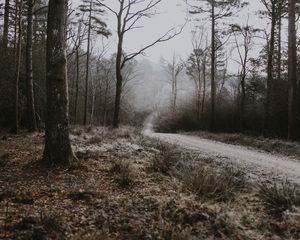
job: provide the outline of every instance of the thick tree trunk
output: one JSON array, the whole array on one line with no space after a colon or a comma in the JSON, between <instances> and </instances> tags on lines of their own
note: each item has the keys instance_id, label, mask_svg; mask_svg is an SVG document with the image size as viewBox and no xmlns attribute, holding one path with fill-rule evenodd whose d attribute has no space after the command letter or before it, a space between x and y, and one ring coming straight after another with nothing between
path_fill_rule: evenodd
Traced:
<instances>
[{"instance_id":1,"label":"thick tree trunk","mask_svg":"<svg viewBox=\"0 0 300 240\"><path fill-rule=\"evenodd\" d=\"M215 37L215 9L214 0L213 0L211 4L212 5L211 18L211 105L210 124L210 130L213 131L215 130L215 97L216 93L215 84L215 60L216 56Z\"/></svg>"},{"instance_id":2,"label":"thick tree trunk","mask_svg":"<svg viewBox=\"0 0 300 240\"><path fill-rule=\"evenodd\" d=\"M4 15L3 32L3 46L4 50L6 50L8 46L8 38L9 22L9 18L10 6L10 2L9 0L5 0Z\"/></svg>"},{"instance_id":3,"label":"thick tree trunk","mask_svg":"<svg viewBox=\"0 0 300 240\"><path fill-rule=\"evenodd\" d=\"M68 0L49 0L47 36L47 76L46 80L47 94L47 105L46 128L44 159L48 164L55 165L69 165L73 157L69 136L68 101L67 78L66 40L66 24L67 18Z\"/></svg>"},{"instance_id":4,"label":"thick tree trunk","mask_svg":"<svg viewBox=\"0 0 300 240\"><path fill-rule=\"evenodd\" d=\"M12 130L13 133L17 134L19 129L19 89L20 73L20 69L22 53L22 16L23 4L23 0L20 0L20 2L16 4L16 8L20 10L18 11L17 9L18 14L17 13L16 17L18 16L18 26L16 32L18 31L17 35L16 36L17 40L16 47L15 72L15 96L14 109L15 113L14 120L14 124Z\"/></svg>"},{"instance_id":5,"label":"thick tree trunk","mask_svg":"<svg viewBox=\"0 0 300 240\"><path fill-rule=\"evenodd\" d=\"M83 124L86 125L87 123L88 99L88 95L89 77L89 73L90 51L90 46L91 30L92 12L92 0L90 2L89 14L89 18L88 35L87 52L86 69L86 73L85 90L85 95L84 112L84 120Z\"/></svg>"},{"instance_id":6,"label":"thick tree trunk","mask_svg":"<svg viewBox=\"0 0 300 240\"><path fill-rule=\"evenodd\" d=\"M273 79L274 81L273 72L273 65L274 61L273 61L275 45L275 27L276 23L275 8L275 3L273 3L272 6L272 13L271 28L269 45L268 49L268 53L267 74L267 92L265 106L264 128L264 135L268 135L270 133L271 127L271 119L273 100L273 90L274 92L273 85Z\"/></svg>"},{"instance_id":7,"label":"thick tree trunk","mask_svg":"<svg viewBox=\"0 0 300 240\"><path fill-rule=\"evenodd\" d=\"M32 60L33 43L33 0L27 0L28 9L27 24L27 32L26 53L26 69L27 101L27 127L29 131L36 131L37 129L36 117L35 112L34 96L33 79L33 65L32 63L33 59Z\"/></svg>"},{"instance_id":8,"label":"thick tree trunk","mask_svg":"<svg viewBox=\"0 0 300 240\"><path fill-rule=\"evenodd\" d=\"M297 112L296 101L297 77L297 56L296 39L295 16L295 10L296 0L288 0L289 23L288 30L289 31L288 36L288 73L289 87L288 110L288 140L296 140L297 135L296 132L296 116Z\"/></svg>"}]
</instances>

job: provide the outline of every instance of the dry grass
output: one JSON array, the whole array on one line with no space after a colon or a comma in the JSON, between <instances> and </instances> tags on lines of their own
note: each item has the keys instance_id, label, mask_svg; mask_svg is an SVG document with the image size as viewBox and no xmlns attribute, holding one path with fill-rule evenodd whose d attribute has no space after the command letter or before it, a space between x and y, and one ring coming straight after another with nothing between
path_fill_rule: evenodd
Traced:
<instances>
[{"instance_id":1,"label":"dry grass","mask_svg":"<svg viewBox=\"0 0 300 240\"><path fill-rule=\"evenodd\" d=\"M131 185L134 181L134 176L135 174L134 169L131 163L127 160L119 160L119 159L113 161L111 167L111 172L116 174L116 179L121 187L127 187Z\"/></svg>"},{"instance_id":2,"label":"dry grass","mask_svg":"<svg viewBox=\"0 0 300 240\"><path fill-rule=\"evenodd\" d=\"M261 183L258 187L258 196L262 202L267 212L274 217L279 218L283 217L284 213L287 211L293 211L294 208L300 206L300 192L298 187L292 184L287 181L285 181L280 184L275 183L269 184L265 183Z\"/></svg>"},{"instance_id":3,"label":"dry grass","mask_svg":"<svg viewBox=\"0 0 300 240\"><path fill-rule=\"evenodd\" d=\"M214 133L204 132L193 132L188 134L190 134L199 136L203 138L209 139L222 142L236 145L240 145L260 149L269 152L283 154L288 156L292 156L300 159L300 144L296 142L290 142L278 139L272 139L261 137L263 136L254 137L241 134L219 133Z\"/></svg>"},{"instance_id":4,"label":"dry grass","mask_svg":"<svg viewBox=\"0 0 300 240\"><path fill-rule=\"evenodd\" d=\"M155 147L159 151L153 156L150 168L155 171L160 172L164 174L169 174L170 172L176 164L180 159L180 152L175 150L176 149L174 146L158 142Z\"/></svg>"},{"instance_id":5,"label":"dry grass","mask_svg":"<svg viewBox=\"0 0 300 240\"><path fill-rule=\"evenodd\" d=\"M232 167L226 167L218 170L210 166L204 166L198 165L198 167L186 167L180 171L180 176L182 180L189 189L196 193L199 198L204 201L213 201L217 202L222 201L228 201L234 198L236 194L244 190L245 186L245 173Z\"/></svg>"}]
</instances>

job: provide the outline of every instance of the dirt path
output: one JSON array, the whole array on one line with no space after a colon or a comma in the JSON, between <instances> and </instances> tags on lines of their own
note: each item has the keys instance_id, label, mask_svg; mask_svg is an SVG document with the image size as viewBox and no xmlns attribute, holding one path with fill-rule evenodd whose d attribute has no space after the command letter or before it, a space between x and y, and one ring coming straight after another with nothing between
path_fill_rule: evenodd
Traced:
<instances>
[{"instance_id":1,"label":"dirt path","mask_svg":"<svg viewBox=\"0 0 300 240\"><path fill-rule=\"evenodd\" d=\"M300 184L300 161L298 160L283 156L271 154L266 152L250 149L240 146L223 143L197 137L178 134L174 134L154 133L151 129L151 123L148 122L145 127L143 134L149 137L158 139L165 142L176 145L182 148L195 151L209 157L213 157L220 161L224 162L225 161L234 164L243 169L251 176L255 178L264 178L270 180L286 179L293 182Z\"/></svg>"}]
</instances>

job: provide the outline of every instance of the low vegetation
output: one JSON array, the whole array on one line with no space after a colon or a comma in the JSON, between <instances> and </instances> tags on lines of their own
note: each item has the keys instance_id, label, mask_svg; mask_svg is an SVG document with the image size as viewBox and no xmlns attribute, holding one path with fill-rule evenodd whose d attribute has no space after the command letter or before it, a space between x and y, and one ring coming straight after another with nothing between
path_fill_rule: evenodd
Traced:
<instances>
[{"instance_id":1,"label":"low vegetation","mask_svg":"<svg viewBox=\"0 0 300 240\"><path fill-rule=\"evenodd\" d=\"M206 157L198 153L186 152L171 145L149 139L139 134L139 130L127 126L120 131L104 128L94 128L72 127L72 144L78 158L79 166L67 169L45 169L37 163L42 155L43 133L32 134L24 133L16 137L6 133L7 140L1 140L0 151L1 155L8 154L5 158L6 165L1 165L0 186L0 239L7 239L122 239L231 239L235 240L246 239L300 239L298 190L289 184L281 190L275 191L271 185L262 185L257 189L257 182L249 182L246 174L231 166L227 166L212 158ZM274 206L279 208L270 211Z\"/></svg>"},{"instance_id":2,"label":"low vegetation","mask_svg":"<svg viewBox=\"0 0 300 240\"><path fill-rule=\"evenodd\" d=\"M276 183L267 184L269 183L263 183L258 186L259 190L258 195L262 202L267 212L271 215L277 218L282 218L286 214L295 210L295 208L300 207L300 192L298 187L292 184L287 181L285 181L280 184Z\"/></svg>"}]
</instances>

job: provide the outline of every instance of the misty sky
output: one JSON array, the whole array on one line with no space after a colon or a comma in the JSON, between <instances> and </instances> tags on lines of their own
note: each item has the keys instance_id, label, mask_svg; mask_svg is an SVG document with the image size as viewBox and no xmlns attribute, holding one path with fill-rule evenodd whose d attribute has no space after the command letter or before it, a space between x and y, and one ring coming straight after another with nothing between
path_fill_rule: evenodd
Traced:
<instances>
[{"instance_id":1,"label":"misty sky","mask_svg":"<svg viewBox=\"0 0 300 240\"><path fill-rule=\"evenodd\" d=\"M171 59L174 53L185 59L191 51L191 30L197 25L203 25L209 29L209 21L194 22L187 13L187 6L183 0L163 0L161 4L158 7L159 14L154 16L150 19L143 20L140 25L144 26L144 28L135 30L128 33L124 41L125 51L129 53L135 51L156 39L171 28L184 24L187 18L190 20L181 35L165 43L161 43L146 51L146 56L153 61L158 62L161 57L168 59ZM249 23L261 28L263 27L267 27L266 23L266 19L263 20L253 14L263 7L259 0L250 0L250 5L243 10L238 16L230 19L231 23L239 23L241 24L246 23L249 14ZM111 43L110 46L110 52L115 52L116 44L115 26L116 26L115 16L108 12L105 17L109 27L113 32L113 36L109 39ZM109 6L114 6L115 1L109 0L111 1L106 1Z\"/></svg>"}]
</instances>

